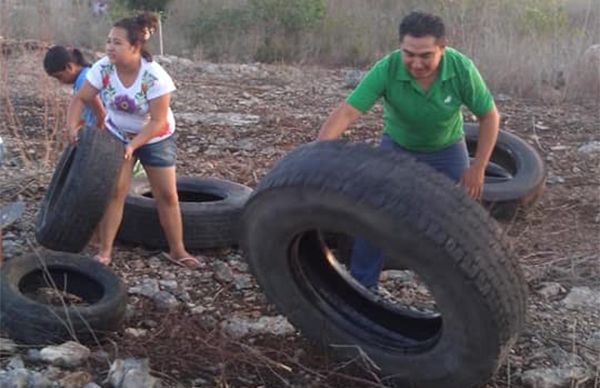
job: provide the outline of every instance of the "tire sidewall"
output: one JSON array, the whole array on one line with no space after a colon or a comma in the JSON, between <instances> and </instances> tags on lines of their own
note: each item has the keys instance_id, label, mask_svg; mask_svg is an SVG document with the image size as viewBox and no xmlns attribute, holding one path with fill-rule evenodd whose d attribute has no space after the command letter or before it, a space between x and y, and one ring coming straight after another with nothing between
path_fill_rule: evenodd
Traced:
<instances>
[{"instance_id":1,"label":"tire sidewall","mask_svg":"<svg viewBox=\"0 0 600 388\"><path fill-rule=\"evenodd\" d=\"M237 209L241 209L245 203L251 191L248 187L232 182L215 178L188 177L182 176L177 178L177 191L184 191L199 192L214 195L223 199L215 201L199 202L180 202L179 205L182 213L204 213L211 210L220 211L232 208ZM139 178L135 178L131 183L128 196L126 197L125 206L130 207L136 207L147 210L156 209L156 201L143 195L145 193L151 192L151 186L147 179Z\"/></svg>"},{"instance_id":2,"label":"tire sidewall","mask_svg":"<svg viewBox=\"0 0 600 388\"><path fill-rule=\"evenodd\" d=\"M51 342L61 338L69 338L69 333L63 322L70 321L82 337L86 337L90 334L88 328L101 332L116 329L124 318L127 296L127 291L123 282L107 267L97 262L82 256L60 252L42 252L12 259L3 265L0 275L0 296L3 319L3 326L7 326L7 330L20 340L28 343L32 341ZM78 274L93 280L103 293L101 298L94 303L84 306L55 306L36 301L22 294L20 287L23 278L31 273L44 270L44 268L64 271ZM49 330L50 333L27 330L28 325L35 326L36 324ZM31 322L32 316L38 322ZM20 318L21 314L28 319Z\"/></svg>"},{"instance_id":3,"label":"tire sidewall","mask_svg":"<svg viewBox=\"0 0 600 388\"><path fill-rule=\"evenodd\" d=\"M179 201L182 221L184 246L189 249L201 249L227 247L238 244L239 234L240 216L244 205L252 193L252 188L233 182L216 178L194 177L177 177L177 189L179 193L184 192L215 196L218 200L197 201L197 202L182 200L182 194ZM166 249L168 245L159 218L155 200L146 195L152 191L149 182L145 179L135 179L130 187L130 191L125 201L123 217L117 236L118 240L125 243L141 244L148 247Z\"/></svg>"},{"instance_id":4,"label":"tire sidewall","mask_svg":"<svg viewBox=\"0 0 600 388\"><path fill-rule=\"evenodd\" d=\"M511 180L504 182L493 182L484 184L483 197L483 201L493 203L514 201L518 204L525 204L531 202L539 195L538 192L543 189L545 178L545 170L544 165L538 153L527 143L517 136L504 131L500 131L496 143L495 148L501 150L510 156L515 166L515 172ZM478 126L467 122L464 126L465 132L465 137L468 142L476 143L478 136Z\"/></svg>"}]
</instances>

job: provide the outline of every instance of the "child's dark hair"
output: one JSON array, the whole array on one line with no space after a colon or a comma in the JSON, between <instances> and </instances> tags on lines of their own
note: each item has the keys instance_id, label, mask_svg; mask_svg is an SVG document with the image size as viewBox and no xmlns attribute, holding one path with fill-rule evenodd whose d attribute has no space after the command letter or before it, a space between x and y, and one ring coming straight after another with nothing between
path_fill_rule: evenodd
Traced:
<instances>
[{"instance_id":1,"label":"child's dark hair","mask_svg":"<svg viewBox=\"0 0 600 388\"><path fill-rule=\"evenodd\" d=\"M445 38L445 26L443 21L439 16L419 11L412 11L403 18L399 26L399 37L401 42L405 36L408 35L418 38L430 35L438 39Z\"/></svg>"},{"instance_id":2,"label":"child's dark hair","mask_svg":"<svg viewBox=\"0 0 600 388\"><path fill-rule=\"evenodd\" d=\"M148 61L152 61L152 56L149 51L145 48L145 44L157 29L158 27L158 20L157 16L149 12L145 12L133 17L121 19L114 24L113 27L119 27L125 29L127 33L127 38L130 44L133 45L139 44L141 48L141 56Z\"/></svg>"},{"instance_id":3,"label":"child's dark hair","mask_svg":"<svg viewBox=\"0 0 600 388\"><path fill-rule=\"evenodd\" d=\"M63 46L52 46L47 52L44 58L43 63L46 73L50 75L61 71L65 70L69 63L73 63L83 67L88 67L92 66L85 60L81 51L75 48L67 48Z\"/></svg>"}]
</instances>

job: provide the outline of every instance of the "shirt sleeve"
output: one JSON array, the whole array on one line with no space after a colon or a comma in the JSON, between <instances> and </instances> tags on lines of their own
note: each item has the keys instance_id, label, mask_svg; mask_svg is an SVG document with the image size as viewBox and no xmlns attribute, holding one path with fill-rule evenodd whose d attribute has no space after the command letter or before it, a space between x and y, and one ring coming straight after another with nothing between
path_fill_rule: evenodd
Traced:
<instances>
[{"instance_id":1,"label":"shirt sleeve","mask_svg":"<svg viewBox=\"0 0 600 388\"><path fill-rule=\"evenodd\" d=\"M366 74L355 89L351 93L346 100L347 103L362 113L366 113L377 101L384 93L387 80L387 78L389 63L388 57L385 57L375 64Z\"/></svg>"},{"instance_id":2,"label":"shirt sleeve","mask_svg":"<svg viewBox=\"0 0 600 388\"><path fill-rule=\"evenodd\" d=\"M463 84L463 102L475 116L482 116L490 112L494 105L493 97L479 72L473 63L470 60L467 69L467 76Z\"/></svg>"},{"instance_id":3,"label":"shirt sleeve","mask_svg":"<svg viewBox=\"0 0 600 388\"><path fill-rule=\"evenodd\" d=\"M176 88L172 79L166 71L158 63L153 63L150 73L151 77L146 94L148 100L151 100L172 92L176 90Z\"/></svg>"},{"instance_id":4,"label":"shirt sleeve","mask_svg":"<svg viewBox=\"0 0 600 388\"><path fill-rule=\"evenodd\" d=\"M96 62L89 70L86 75L86 79L95 89L100 90L102 89L103 85L101 71L102 64L104 58Z\"/></svg>"}]
</instances>

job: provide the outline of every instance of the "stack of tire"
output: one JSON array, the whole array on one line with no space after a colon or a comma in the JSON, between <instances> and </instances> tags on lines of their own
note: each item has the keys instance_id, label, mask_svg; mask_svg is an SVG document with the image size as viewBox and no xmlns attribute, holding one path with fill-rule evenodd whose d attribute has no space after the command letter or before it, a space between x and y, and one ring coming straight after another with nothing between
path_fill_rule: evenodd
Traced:
<instances>
[{"instance_id":1,"label":"stack of tire","mask_svg":"<svg viewBox=\"0 0 600 388\"><path fill-rule=\"evenodd\" d=\"M36 227L36 238L41 245L52 250L76 253L81 251L86 246L102 216L112 193L122 161L122 144L105 132L91 129L83 129L77 148L70 146L62 156L41 206ZM244 205L252 190L246 186L222 179L197 177L178 177L177 185L183 222L184 242L189 249L219 248L237 244L239 217ZM166 248L167 244L159 221L157 209L148 182L144 177L132 182L124 207L123 219L117 237L122 242L142 245L153 248Z\"/></svg>"},{"instance_id":2,"label":"stack of tire","mask_svg":"<svg viewBox=\"0 0 600 388\"><path fill-rule=\"evenodd\" d=\"M113 191L123 158L123 145L104 131L85 127L81 132L77 146L69 146L61 156L39 211L36 226L36 238L41 245L53 251L42 251L8 261L0 272L0 326L15 340L31 344L54 343L70 339L81 341L96 340L104 333L118 329L124 317L127 298L126 288L113 271L98 262L79 254L86 246L102 216ZM250 188L236 183L214 178L180 177L177 182L178 193L180 197L186 247L190 249L215 248L236 245L238 241L239 219L244 205L251 192ZM125 204L123 221L118 236L121 241L159 248L167 247L149 185L146 180L134 180ZM63 293L76 295L82 302L78 305L69 304L64 300L56 306L37 300L32 296L41 288L58 289Z\"/></svg>"},{"instance_id":3,"label":"stack of tire","mask_svg":"<svg viewBox=\"0 0 600 388\"><path fill-rule=\"evenodd\" d=\"M83 342L96 341L104 334L118 329L124 317L127 300L127 292L124 284L109 268L84 256L69 252L80 252L86 245L102 215L108 198L114 187L115 179L122 162L123 149L121 144L103 131L85 127L80 133L80 138L77 146L68 146L61 156L45 196L41 204L36 225L36 238L41 245L54 251L39 251L7 261L0 269L0 326L11 338L22 343L39 345L74 340ZM52 289L57 300L48 303L38 294L45 289ZM77 303L71 303L66 295L76 296Z\"/></svg>"}]
</instances>

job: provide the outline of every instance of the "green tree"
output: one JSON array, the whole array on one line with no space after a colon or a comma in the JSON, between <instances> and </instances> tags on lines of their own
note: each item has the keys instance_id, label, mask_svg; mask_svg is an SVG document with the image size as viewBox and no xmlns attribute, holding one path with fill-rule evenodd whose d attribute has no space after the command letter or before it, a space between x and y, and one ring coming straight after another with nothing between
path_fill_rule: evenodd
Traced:
<instances>
[{"instance_id":1,"label":"green tree","mask_svg":"<svg viewBox=\"0 0 600 388\"><path fill-rule=\"evenodd\" d=\"M319 26L326 16L326 0L249 0L250 10L254 17L263 26L263 44L259 49L256 56L256 60L267 62L282 60L294 60L297 54L297 48L302 36L313 31Z\"/></svg>"},{"instance_id":2,"label":"green tree","mask_svg":"<svg viewBox=\"0 0 600 388\"><path fill-rule=\"evenodd\" d=\"M283 29L287 33L295 33L312 29L319 25L326 13L326 0L298 0L294 1L284 0L250 0L249 3L251 8L257 19L269 24L274 27Z\"/></svg>"},{"instance_id":3,"label":"green tree","mask_svg":"<svg viewBox=\"0 0 600 388\"><path fill-rule=\"evenodd\" d=\"M162 21L164 23L167 17L167 12L168 4L173 0L117 0L110 4L109 13L112 20L115 21L125 17L131 16L132 12L137 11L147 11L159 13Z\"/></svg>"},{"instance_id":4,"label":"green tree","mask_svg":"<svg viewBox=\"0 0 600 388\"><path fill-rule=\"evenodd\" d=\"M117 0L125 7L130 10L140 10L158 12L166 12L168 4L173 0Z\"/></svg>"}]
</instances>

